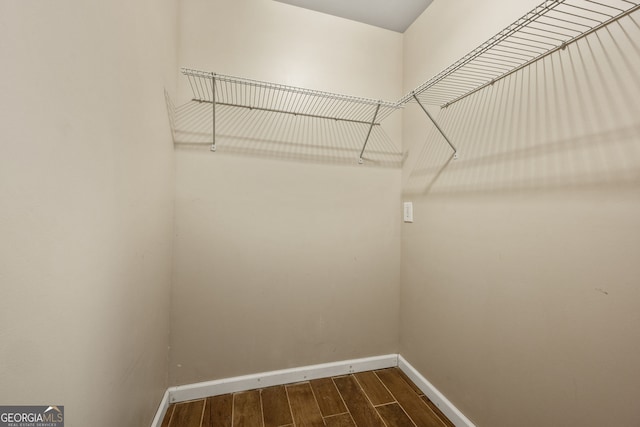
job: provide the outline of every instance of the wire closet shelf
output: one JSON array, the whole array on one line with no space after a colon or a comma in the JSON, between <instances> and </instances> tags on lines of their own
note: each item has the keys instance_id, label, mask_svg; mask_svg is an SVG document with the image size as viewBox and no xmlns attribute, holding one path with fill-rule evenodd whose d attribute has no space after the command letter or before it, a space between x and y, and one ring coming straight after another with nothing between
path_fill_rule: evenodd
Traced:
<instances>
[{"instance_id":1,"label":"wire closet shelf","mask_svg":"<svg viewBox=\"0 0 640 427\"><path fill-rule=\"evenodd\" d=\"M304 117L367 125L368 132L362 136L363 144L359 159L362 164L364 151L374 126L379 126L381 121L403 106L397 103L332 93L220 74L186 68L182 68L181 72L188 78L194 101L214 104L213 113L214 138L211 150L215 151L215 106L232 107L274 113L288 114Z\"/></svg>"},{"instance_id":2,"label":"wire closet shelf","mask_svg":"<svg viewBox=\"0 0 640 427\"><path fill-rule=\"evenodd\" d=\"M194 101L212 103L213 125L211 150L215 151L215 119L217 105L276 113L289 114L317 119L331 120L366 125L367 132L363 132L359 163L363 163L363 156L373 129L394 112L409 103L417 103L426 114L449 145L457 159L457 150L424 105L436 105L444 108L543 58L639 9L640 2L627 0L546 0L484 43L397 101L391 102L325 92L184 68L180 70L188 78Z\"/></svg>"},{"instance_id":3,"label":"wire closet shelf","mask_svg":"<svg viewBox=\"0 0 640 427\"><path fill-rule=\"evenodd\" d=\"M423 104L438 105L444 108L549 55L601 28L637 10L640 6L640 2L624 0L547 0L429 80L419 86L400 100L400 104L416 101Z\"/></svg>"}]
</instances>

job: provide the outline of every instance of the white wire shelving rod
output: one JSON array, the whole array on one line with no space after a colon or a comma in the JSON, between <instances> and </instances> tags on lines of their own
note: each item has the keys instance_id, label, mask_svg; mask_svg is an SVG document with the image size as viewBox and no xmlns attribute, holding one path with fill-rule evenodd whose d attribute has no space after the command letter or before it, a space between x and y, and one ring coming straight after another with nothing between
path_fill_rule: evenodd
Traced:
<instances>
[{"instance_id":1,"label":"white wire shelving rod","mask_svg":"<svg viewBox=\"0 0 640 427\"><path fill-rule=\"evenodd\" d=\"M640 5L639 1L619 0L546 0L484 43L403 97L398 103L404 104L417 101L424 104L446 107L551 54L603 27L639 9Z\"/></svg>"},{"instance_id":2,"label":"white wire shelving rod","mask_svg":"<svg viewBox=\"0 0 640 427\"><path fill-rule=\"evenodd\" d=\"M367 125L369 129L364 140L359 160L362 164L363 154L374 126L379 126L382 121L395 111L403 107L400 103L344 95L261 81L186 68L180 70L188 79L193 96L192 101L213 103L213 134L212 151L215 151L215 106L233 107L272 113L289 114L297 116Z\"/></svg>"},{"instance_id":3,"label":"white wire shelving rod","mask_svg":"<svg viewBox=\"0 0 640 427\"><path fill-rule=\"evenodd\" d=\"M423 104L436 105L445 108L533 63L602 28L639 9L640 5L639 1L621 0L546 0L484 43L403 97L398 103L405 105L410 102L416 102L423 110L453 151L453 158L458 159L458 151Z\"/></svg>"},{"instance_id":4,"label":"white wire shelving rod","mask_svg":"<svg viewBox=\"0 0 640 427\"><path fill-rule=\"evenodd\" d=\"M193 95L193 101L211 103L213 119L212 142L211 150L215 151L216 106L230 107L356 124L366 126L367 132L361 136L364 141L359 159L361 163L372 130L391 114L409 103L415 102L421 107L452 149L457 159L457 149L427 110L424 105L437 105L444 108L543 58L639 9L640 2L628 0L546 0L532 10L466 55L412 91L396 102L391 102L332 93L185 68L180 69L188 79Z\"/></svg>"}]
</instances>

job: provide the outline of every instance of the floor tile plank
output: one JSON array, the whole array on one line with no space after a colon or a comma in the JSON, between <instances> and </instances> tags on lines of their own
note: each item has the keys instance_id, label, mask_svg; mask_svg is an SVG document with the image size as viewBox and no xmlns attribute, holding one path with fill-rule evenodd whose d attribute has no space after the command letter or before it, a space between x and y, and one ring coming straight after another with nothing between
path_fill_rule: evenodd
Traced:
<instances>
[{"instance_id":1,"label":"floor tile plank","mask_svg":"<svg viewBox=\"0 0 640 427\"><path fill-rule=\"evenodd\" d=\"M399 368L396 367L392 369L398 372L398 373L411 387L419 396L423 396L424 394L412 380Z\"/></svg>"},{"instance_id":2,"label":"floor tile plank","mask_svg":"<svg viewBox=\"0 0 640 427\"><path fill-rule=\"evenodd\" d=\"M334 377L333 380L336 386L347 406L357 426L376 427L384 427L384 424L370 402L367 398L355 379L352 375L340 377Z\"/></svg>"},{"instance_id":3,"label":"floor tile plank","mask_svg":"<svg viewBox=\"0 0 640 427\"><path fill-rule=\"evenodd\" d=\"M175 408L175 404L171 404L167 409L166 413L162 422L161 427L169 427L171 419L171 417Z\"/></svg>"},{"instance_id":4,"label":"floor tile plank","mask_svg":"<svg viewBox=\"0 0 640 427\"><path fill-rule=\"evenodd\" d=\"M205 400L200 400L176 404L171 420L170 427L200 427L202 418Z\"/></svg>"},{"instance_id":5,"label":"floor tile plank","mask_svg":"<svg viewBox=\"0 0 640 427\"><path fill-rule=\"evenodd\" d=\"M205 408L203 419L201 427L232 427L232 421L233 399L233 394L226 394L207 398Z\"/></svg>"},{"instance_id":6,"label":"floor tile plank","mask_svg":"<svg viewBox=\"0 0 640 427\"><path fill-rule=\"evenodd\" d=\"M331 416L324 419L327 427L357 427L354 423L350 414L346 413L344 414Z\"/></svg>"},{"instance_id":7,"label":"floor tile plank","mask_svg":"<svg viewBox=\"0 0 640 427\"><path fill-rule=\"evenodd\" d=\"M435 414L423 400L418 396L410 385L403 378L396 369L391 368L383 370L376 371L376 373L415 424L422 427L444 427L445 425Z\"/></svg>"},{"instance_id":8,"label":"floor tile plank","mask_svg":"<svg viewBox=\"0 0 640 427\"><path fill-rule=\"evenodd\" d=\"M376 409L377 410L388 427L404 427L415 426L415 425L403 410L398 403L393 403L391 404L378 406Z\"/></svg>"},{"instance_id":9,"label":"floor tile plank","mask_svg":"<svg viewBox=\"0 0 640 427\"><path fill-rule=\"evenodd\" d=\"M262 402L264 423L265 427L278 427L286 425L293 424L293 421L286 392L284 386L280 385L266 388L261 391Z\"/></svg>"},{"instance_id":10,"label":"floor tile plank","mask_svg":"<svg viewBox=\"0 0 640 427\"><path fill-rule=\"evenodd\" d=\"M286 387L286 391L289 399L291 410L295 424L299 426L312 427L324 427L324 423L322 417L318 404L313 394L310 384L308 382L299 384L291 385Z\"/></svg>"},{"instance_id":11,"label":"floor tile plank","mask_svg":"<svg viewBox=\"0 0 640 427\"><path fill-rule=\"evenodd\" d=\"M236 393L233 396L233 427L263 427L260 393L259 389L246 392Z\"/></svg>"},{"instance_id":12,"label":"floor tile plank","mask_svg":"<svg viewBox=\"0 0 640 427\"><path fill-rule=\"evenodd\" d=\"M433 402L425 396L422 396L422 398L436 415L440 418L447 427L455 427L455 426Z\"/></svg>"},{"instance_id":13,"label":"floor tile plank","mask_svg":"<svg viewBox=\"0 0 640 427\"><path fill-rule=\"evenodd\" d=\"M323 378L310 381L310 384L322 413L323 417L327 417L347 412L347 410L334 383L331 378Z\"/></svg>"},{"instance_id":14,"label":"floor tile plank","mask_svg":"<svg viewBox=\"0 0 640 427\"><path fill-rule=\"evenodd\" d=\"M194 401L170 404L160 427L386 427L455 427L427 396L417 394L417 388L397 367L379 370L320 379L294 384L273 386L262 389L210 397Z\"/></svg>"},{"instance_id":15,"label":"floor tile plank","mask_svg":"<svg viewBox=\"0 0 640 427\"><path fill-rule=\"evenodd\" d=\"M371 371L355 373L354 376L369 399L374 406L395 402L393 397L375 374L375 373Z\"/></svg>"}]
</instances>

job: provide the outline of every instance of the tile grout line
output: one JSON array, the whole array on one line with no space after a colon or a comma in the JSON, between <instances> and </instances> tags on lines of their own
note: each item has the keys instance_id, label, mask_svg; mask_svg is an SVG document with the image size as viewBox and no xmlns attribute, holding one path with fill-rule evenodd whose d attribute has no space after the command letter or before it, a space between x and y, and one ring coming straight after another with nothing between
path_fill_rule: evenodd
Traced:
<instances>
[{"instance_id":1,"label":"tile grout line","mask_svg":"<svg viewBox=\"0 0 640 427\"><path fill-rule=\"evenodd\" d=\"M231 426L233 427L234 423L235 413L235 394L237 393L232 393L231 398L232 396L232 407L231 422Z\"/></svg>"},{"instance_id":2,"label":"tile grout line","mask_svg":"<svg viewBox=\"0 0 640 427\"><path fill-rule=\"evenodd\" d=\"M207 403L207 398L203 399L203 407L201 415L200 423L200 427L202 427L202 426L204 419L204 415Z\"/></svg>"},{"instance_id":3,"label":"tile grout line","mask_svg":"<svg viewBox=\"0 0 640 427\"><path fill-rule=\"evenodd\" d=\"M422 397L423 396L419 396L421 401L424 403L427 408L435 417L435 418L439 420L441 424L441 427L446 427L446 424L442 419L422 398ZM425 395L422 395L425 397L428 399L429 398Z\"/></svg>"},{"instance_id":4,"label":"tile grout line","mask_svg":"<svg viewBox=\"0 0 640 427\"><path fill-rule=\"evenodd\" d=\"M371 399L366 392L358 380L356 376L352 374L353 375L351 375L367 400L371 405L379 419L380 419L385 426L389 426L388 425L378 411L377 411L376 407L371 400ZM395 398L396 397L391 394L391 396Z\"/></svg>"},{"instance_id":5,"label":"tile grout line","mask_svg":"<svg viewBox=\"0 0 640 427\"><path fill-rule=\"evenodd\" d=\"M375 375L395 400L395 401L402 410L407 416L414 426L417 426L417 424L413 419L407 412L403 406L398 400L397 398L391 391L380 377L378 376L377 371L373 371ZM415 392L412 387L412 392L415 393ZM429 407L427 406L425 402L425 406Z\"/></svg>"},{"instance_id":6,"label":"tile grout line","mask_svg":"<svg viewBox=\"0 0 640 427\"><path fill-rule=\"evenodd\" d=\"M322 411L319 405L319 403L312 386L310 380L308 382L310 390L311 390L315 402L319 412L323 423L326 427L326 423L322 414Z\"/></svg>"},{"instance_id":7,"label":"tile grout line","mask_svg":"<svg viewBox=\"0 0 640 427\"><path fill-rule=\"evenodd\" d=\"M287 399L289 411L291 416L292 422L293 427L296 427L296 421L293 415L293 413L290 400L288 393L288 390L286 385L283 385L283 386L285 390L285 394Z\"/></svg>"},{"instance_id":8,"label":"tile grout line","mask_svg":"<svg viewBox=\"0 0 640 427\"><path fill-rule=\"evenodd\" d=\"M348 375L340 375L342 376L331 377L331 382L333 383L334 387L338 393L339 396L342 401L344 406L352 421L354 426L358 427L349 408L346 403L346 402L339 389L335 383L334 378L338 378L343 377Z\"/></svg>"},{"instance_id":9,"label":"tile grout line","mask_svg":"<svg viewBox=\"0 0 640 427\"><path fill-rule=\"evenodd\" d=\"M394 401L386 403L378 404L379 405L374 405L374 408L376 408L389 405L394 404L394 403L399 405L399 402L398 402L394 400Z\"/></svg>"},{"instance_id":10,"label":"tile grout line","mask_svg":"<svg viewBox=\"0 0 640 427\"><path fill-rule=\"evenodd\" d=\"M173 416L175 412L175 404L173 404L171 413L169 419L168 427L172 427L171 426L173 420Z\"/></svg>"},{"instance_id":11,"label":"tile grout line","mask_svg":"<svg viewBox=\"0 0 640 427\"><path fill-rule=\"evenodd\" d=\"M323 418L329 418L342 415L349 414L348 410L347 412L346 410L345 412L334 414L326 416L323 416Z\"/></svg>"},{"instance_id":12,"label":"tile grout line","mask_svg":"<svg viewBox=\"0 0 640 427\"><path fill-rule=\"evenodd\" d=\"M408 384L409 384L416 394L420 397L425 396L424 392L409 378L407 374L402 371L398 366L397 369L399 372L401 378ZM414 389L417 388L417 390Z\"/></svg>"},{"instance_id":13,"label":"tile grout line","mask_svg":"<svg viewBox=\"0 0 640 427\"><path fill-rule=\"evenodd\" d=\"M326 419L329 418L341 415L348 414L351 418L351 415L346 405L346 404L335 384L333 381L333 377L329 377L330 380L336 392L340 397L341 401L342 401L346 411L341 413L333 414L326 416L323 415L321 409L321 415L324 423L326 426ZM319 403L314 390L313 386L311 386L311 381L309 381L314 397L319 407ZM343 375L346 376L348 375Z\"/></svg>"},{"instance_id":14,"label":"tile grout line","mask_svg":"<svg viewBox=\"0 0 640 427\"><path fill-rule=\"evenodd\" d=\"M262 427L265 427L266 423L265 424L264 411L262 395L264 388L259 390L259 394L260 404L261 415Z\"/></svg>"},{"instance_id":15,"label":"tile grout line","mask_svg":"<svg viewBox=\"0 0 640 427\"><path fill-rule=\"evenodd\" d=\"M371 391L372 395L368 394L363 386L368 378L364 377L361 383L356 373L351 373L329 377L330 383L338 394L339 398L336 402L341 401L346 412L334 413L328 416L324 416L314 389L308 379L297 383L283 384L287 404L292 422L278 427L295 427L299 426L294 417L288 387L298 384L305 384L310 388L317 409L321 416L322 423L326 426L329 418L343 416L348 414L353 426L362 427L356 424L355 419L340 390L335 382L336 379L351 377L357 387L357 392L363 394L366 402L373 408L376 416L383 426L389 426L393 419L388 422L379 410L383 406L397 404L410 422L412 427L416 427L417 424L391 390L390 385L395 387L395 377L399 375L400 382L410 387L410 394L418 398L424 411L432 415L438 427L448 427L449 419L442 413L437 412L437 406L432 407L431 402L426 395L419 393L412 380L404 375L398 368L382 368L369 371L374 374L374 378L379 381L392 399L392 401L374 405L372 398L378 395L375 392L377 386L373 383ZM173 403L167 410L168 420L167 427L182 427L175 424L178 420L176 414L178 405L183 405L187 402ZM201 411L198 427L204 427L206 410L214 408L210 399L206 397L202 399L196 399L189 402L203 402L203 407ZM261 427L266 427L265 412L263 394L264 388L258 389L259 394L259 400L261 415ZM240 392L229 393L232 399L231 422L232 427L237 417L235 401ZM393 380L388 386L380 377L381 372ZM411 399L409 407L413 410L414 406ZM404 397L404 391L402 386L399 390ZM389 408L390 412L386 415L392 415L394 411ZM386 398L378 400L383 402ZM415 416L420 415L417 411Z\"/></svg>"},{"instance_id":16,"label":"tile grout line","mask_svg":"<svg viewBox=\"0 0 640 427\"><path fill-rule=\"evenodd\" d=\"M446 421L441 417L445 415L442 412L441 415L440 415L434 411L433 410L429 405L427 405L429 408L441 422L442 423L444 427L448 426L447 425ZM427 399L429 398L425 395L423 395L423 397ZM424 399L423 400L424 402Z\"/></svg>"},{"instance_id":17,"label":"tile grout line","mask_svg":"<svg viewBox=\"0 0 640 427\"><path fill-rule=\"evenodd\" d=\"M423 397L428 398L425 394L419 395L416 393L420 399L425 405L430 412L439 420L442 425L441 427L446 427L446 423L442 419L422 398ZM410 386L412 385L407 382L407 379L404 377L406 376L401 376L402 380ZM409 377L409 381L410 381L414 384L410 379ZM401 369L400 372L402 372ZM415 394L415 389L414 392Z\"/></svg>"}]
</instances>

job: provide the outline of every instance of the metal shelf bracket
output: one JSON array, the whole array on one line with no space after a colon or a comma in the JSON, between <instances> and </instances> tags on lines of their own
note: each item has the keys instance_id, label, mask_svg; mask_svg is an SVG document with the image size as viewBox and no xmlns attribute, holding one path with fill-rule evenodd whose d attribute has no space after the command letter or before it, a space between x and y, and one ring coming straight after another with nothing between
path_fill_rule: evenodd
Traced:
<instances>
[{"instance_id":1,"label":"metal shelf bracket","mask_svg":"<svg viewBox=\"0 0 640 427\"><path fill-rule=\"evenodd\" d=\"M396 102L390 102L331 93L183 68L181 72L187 76L193 95L192 101L212 103L212 132L211 151L216 151L216 109L240 108L272 114L288 114L311 119L332 120L346 124L367 126L368 130L358 158L358 163L363 164L365 150L370 141L375 144L383 132L373 132L373 128L395 111L414 101L420 106L453 151L453 159L458 159L458 150L424 105L435 105L446 108L465 98L550 55L566 49L569 45L630 14L640 10L640 0L545 0L540 4L482 44ZM354 149L348 156L355 156L361 143L359 126L357 132L349 132L348 141L349 150Z\"/></svg>"},{"instance_id":2,"label":"metal shelf bracket","mask_svg":"<svg viewBox=\"0 0 640 427\"><path fill-rule=\"evenodd\" d=\"M363 164L363 155L367 144L374 126L382 101L380 101L377 105L371 122L369 128L364 144L360 153L360 155L358 161L359 164Z\"/></svg>"},{"instance_id":3,"label":"metal shelf bracket","mask_svg":"<svg viewBox=\"0 0 640 427\"><path fill-rule=\"evenodd\" d=\"M424 106L419 100L414 92L412 95L414 99L434 125L439 132L443 137L453 151L453 158L454 160L458 159L458 151L457 149L450 140L431 115Z\"/></svg>"},{"instance_id":4,"label":"metal shelf bracket","mask_svg":"<svg viewBox=\"0 0 640 427\"><path fill-rule=\"evenodd\" d=\"M216 77L215 73L211 73L212 96L212 144L210 149L212 152L216 152L216 92L215 77Z\"/></svg>"}]
</instances>

